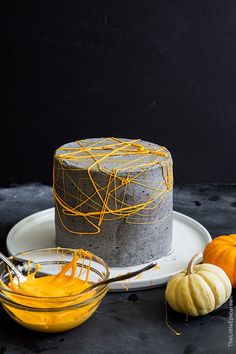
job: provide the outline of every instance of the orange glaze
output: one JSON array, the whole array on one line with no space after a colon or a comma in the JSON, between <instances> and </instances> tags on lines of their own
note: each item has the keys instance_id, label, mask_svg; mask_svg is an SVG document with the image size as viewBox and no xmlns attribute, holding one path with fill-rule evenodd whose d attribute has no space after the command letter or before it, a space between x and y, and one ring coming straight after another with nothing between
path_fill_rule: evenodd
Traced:
<instances>
[{"instance_id":1,"label":"orange glaze","mask_svg":"<svg viewBox=\"0 0 236 354\"><path fill-rule=\"evenodd\" d=\"M86 269L87 274L85 282L75 275L77 265L78 255L74 255L72 261L64 266L57 275L49 275L38 278L36 277L37 271L28 275L26 280L18 285L14 278L10 278L10 282L6 288L11 289L14 293L8 294L8 298L21 305L37 308L49 308L53 310L43 312L17 308L9 305L3 304L6 311L19 323L24 326L37 331L52 332L58 332L67 330L76 327L88 319L96 309L101 299L92 299L96 291L77 297L70 297L77 294L87 288L90 284L87 282L89 269ZM68 306L77 305L90 299L90 303L83 306L67 310L62 309ZM70 275L65 274L71 270ZM66 295L70 298L63 299ZM53 312L54 307L57 311ZM21 295L26 295L25 297Z\"/></svg>"}]
</instances>

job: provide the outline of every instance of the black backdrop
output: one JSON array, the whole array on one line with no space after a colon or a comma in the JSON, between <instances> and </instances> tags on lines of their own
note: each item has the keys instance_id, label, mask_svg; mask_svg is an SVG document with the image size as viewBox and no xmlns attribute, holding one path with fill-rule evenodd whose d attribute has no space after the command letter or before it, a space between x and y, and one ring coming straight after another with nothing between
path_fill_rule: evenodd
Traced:
<instances>
[{"instance_id":1,"label":"black backdrop","mask_svg":"<svg viewBox=\"0 0 236 354\"><path fill-rule=\"evenodd\" d=\"M1 111L2 120L1 179L2 184L36 181L51 183L52 156L54 149L66 142L87 137L103 136L138 137L164 145L171 150L175 163L175 180L182 183L203 182L236 182L235 90L236 34L236 1L200 0L195 1L167 0L77 0L75 1L27 1L6 2L1 21L3 89Z\"/></svg>"}]
</instances>

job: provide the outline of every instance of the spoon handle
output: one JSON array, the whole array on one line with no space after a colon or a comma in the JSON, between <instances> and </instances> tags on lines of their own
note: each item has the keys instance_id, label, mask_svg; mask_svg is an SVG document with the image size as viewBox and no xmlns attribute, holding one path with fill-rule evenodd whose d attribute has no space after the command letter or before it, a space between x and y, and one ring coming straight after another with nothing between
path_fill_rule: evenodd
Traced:
<instances>
[{"instance_id":1,"label":"spoon handle","mask_svg":"<svg viewBox=\"0 0 236 354\"><path fill-rule=\"evenodd\" d=\"M90 286L83 291L87 291L86 292L91 290L99 286L122 280L128 279L137 275L154 267L158 264L154 262L138 270L133 272L129 272L125 274L111 278L105 280L97 283L95 283Z\"/></svg>"},{"instance_id":2,"label":"spoon handle","mask_svg":"<svg viewBox=\"0 0 236 354\"><path fill-rule=\"evenodd\" d=\"M0 259L3 259L1 260L9 266L9 267L15 274L18 279L19 280L20 280L24 277L14 264L3 254L0 251Z\"/></svg>"}]
</instances>

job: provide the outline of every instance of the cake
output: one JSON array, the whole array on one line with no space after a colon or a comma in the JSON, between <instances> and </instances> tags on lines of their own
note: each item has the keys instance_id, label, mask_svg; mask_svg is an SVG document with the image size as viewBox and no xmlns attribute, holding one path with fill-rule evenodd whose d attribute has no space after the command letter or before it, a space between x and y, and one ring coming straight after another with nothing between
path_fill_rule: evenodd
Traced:
<instances>
[{"instance_id":1,"label":"cake","mask_svg":"<svg viewBox=\"0 0 236 354\"><path fill-rule=\"evenodd\" d=\"M65 144L56 150L54 157L53 186L55 205L56 244L60 247L77 248L83 248L101 257L111 266L131 266L149 262L167 255L172 249L172 220L173 200L172 196L173 184L172 161L171 154L165 147L138 139L104 138L91 138Z\"/></svg>"}]
</instances>

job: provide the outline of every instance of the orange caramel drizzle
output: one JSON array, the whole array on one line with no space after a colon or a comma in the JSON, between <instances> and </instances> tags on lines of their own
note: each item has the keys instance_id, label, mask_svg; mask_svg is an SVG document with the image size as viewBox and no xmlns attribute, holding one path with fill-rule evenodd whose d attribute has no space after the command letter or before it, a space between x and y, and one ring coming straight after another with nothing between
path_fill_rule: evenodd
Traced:
<instances>
[{"instance_id":1,"label":"orange caramel drizzle","mask_svg":"<svg viewBox=\"0 0 236 354\"><path fill-rule=\"evenodd\" d=\"M13 276L9 269L9 282L7 285L1 282L1 286L8 290L14 291L12 293L7 291L6 296L16 304L20 304L20 307L3 302L4 309L18 322L25 327L38 331L49 332L57 332L64 331L79 325L92 315L98 305L99 300L93 299L95 291L86 292L82 295L76 296L82 291L89 287L89 276L91 268L92 253L81 250L76 250L71 261L63 266L56 275L46 275L41 277L37 277L37 273L41 267L38 264L36 271L27 274L25 281L19 283L15 276ZM76 272L78 266L77 261L80 260L81 267L79 272ZM86 301L88 301L85 305L76 307ZM36 311L32 311L31 308L36 308ZM54 307L57 311L51 311ZM71 310L66 310L68 306Z\"/></svg>"},{"instance_id":2,"label":"orange caramel drizzle","mask_svg":"<svg viewBox=\"0 0 236 354\"><path fill-rule=\"evenodd\" d=\"M50 297L67 296L77 294L89 286L88 282L91 266L92 255L90 252L79 249L80 250L75 250L71 261L67 263L62 267L60 269L59 261L59 257L58 260L59 273L55 275L46 275L42 277L37 277L37 273L41 268L41 264L36 264L36 270L30 274L30 264L32 261L28 261L28 270L25 282L18 282L17 278L10 273L12 272L8 268L9 277L9 281L8 285L1 282L2 287L8 288L16 293L30 296L45 297ZM77 264L80 259L81 265L78 275L76 273L78 266ZM88 260L88 264L85 266L85 260Z\"/></svg>"},{"instance_id":3,"label":"orange caramel drizzle","mask_svg":"<svg viewBox=\"0 0 236 354\"><path fill-rule=\"evenodd\" d=\"M104 220L114 220L120 218L125 218L126 223L141 224L150 224L158 221L147 221L142 211L148 212L148 216L154 215L155 211L163 201L167 193L172 190L173 185L172 161L168 151L165 147L153 148L148 148L142 145L139 139L130 141L113 138L107 138L98 141L87 146L83 145L82 141L77 141L78 147L63 147L59 148L55 157L59 164L59 168L55 163L53 174L53 190L57 211L61 222L65 229L70 232L76 234L99 234L101 225ZM94 189L94 193L90 196L80 187L80 183L76 182L73 175L79 169L66 167L63 161L67 161L79 162L87 158L92 161L87 169L88 178ZM91 230L85 232L82 230L73 230L66 225L64 219L65 215L75 217L83 217L91 228ZM137 201L133 195L132 202L127 202L125 197L131 184L142 186L150 191L150 195L144 196ZM160 165L162 173L162 181L155 184L147 179L145 172L156 165ZM94 169L100 171L106 175L108 180L107 185L103 186L99 185L94 179L93 174ZM111 170L106 170L102 163L119 155L123 158L117 161L117 166ZM77 192L72 194L66 189L65 182L66 177L75 188ZM73 206L68 203L66 195L73 199ZM86 212L81 209L84 204L90 209ZM60 185L57 183L59 174L63 180ZM128 156L129 160L124 159Z\"/></svg>"}]
</instances>

